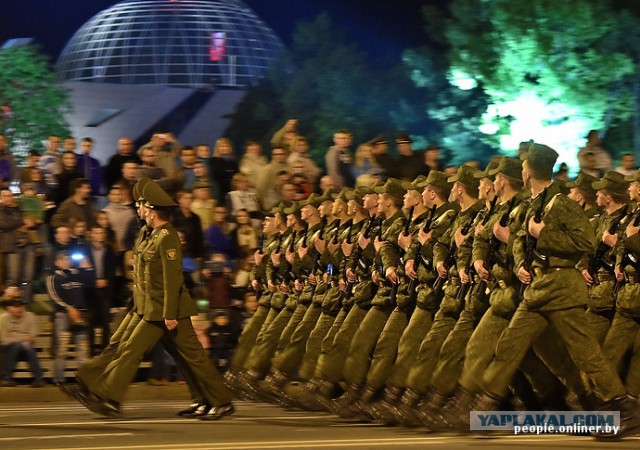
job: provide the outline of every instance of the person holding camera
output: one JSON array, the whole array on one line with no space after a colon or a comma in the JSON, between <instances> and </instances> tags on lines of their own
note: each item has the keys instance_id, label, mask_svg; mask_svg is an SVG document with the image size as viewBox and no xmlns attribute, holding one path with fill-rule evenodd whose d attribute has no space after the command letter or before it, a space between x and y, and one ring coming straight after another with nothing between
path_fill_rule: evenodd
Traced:
<instances>
[{"instance_id":1,"label":"person holding camera","mask_svg":"<svg viewBox=\"0 0 640 450\"><path fill-rule=\"evenodd\" d=\"M66 249L55 253L54 264L55 269L47 278L47 291L54 303L54 343L53 347L55 356L54 369L54 379L56 383L65 383L64 370L65 362L71 340L73 337L75 348L75 356L79 367L89 358L88 333L88 321L85 295L87 286L95 285L95 271L87 257L79 253L70 254Z\"/></svg>"}]
</instances>

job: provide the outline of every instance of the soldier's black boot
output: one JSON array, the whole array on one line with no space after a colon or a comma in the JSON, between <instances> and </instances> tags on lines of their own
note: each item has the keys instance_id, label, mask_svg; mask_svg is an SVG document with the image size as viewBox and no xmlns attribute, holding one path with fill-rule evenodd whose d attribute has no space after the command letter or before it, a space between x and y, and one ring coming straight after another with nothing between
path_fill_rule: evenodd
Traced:
<instances>
[{"instance_id":1,"label":"soldier's black boot","mask_svg":"<svg viewBox=\"0 0 640 450\"><path fill-rule=\"evenodd\" d=\"M470 411L497 411L504 400L502 398L486 393L476 397L469 408L469 412L461 414L453 424L452 428L461 432L469 432L470 424Z\"/></svg>"},{"instance_id":2,"label":"soldier's black boot","mask_svg":"<svg viewBox=\"0 0 640 450\"><path fill-rule=\"evenodd\" d=\"M347 418L353 417L351 407L359 398L362 389L362 385L355 383L353 383L347 386L347 389L344 394L330 403L329 407L331 413L340 417Z\"/></svg>"},{"instance_id":3,"label":"soldier's black boot","mask_svg":"<svg viewBox=\"0 0 640 450\"><path fill-rule=\"evenodd\" d=\"M322 397L330 401L333 397L335 395L336 387L333 383L319 378L313 378L313 379L304 383L300 384L296 390L295 394L289 391L289 385L285 388L285 392L296 402L296 406L307 411L323 411L327 409L320 403L319 398Z\"/></svg>"},{"instance_id":4,"label":"soldier's black boot","mask_svg":"<svg viewBox=\"0 0 640 450\"><path fill-rule=\"evenodd\" d=\"M443 425L437 421L437 415L446 402L448 395L445 394L435 389L432 389L424 401L418 404L417 409L417 417L421 424L433 431L440 431Z\"/></svg>"},{"instance_id":5,"label":"soldier's black boot","mask_svg":"<svg viewBox=\"0 0 640 450\"><path fill-rule=\"evenodd\" d=\"M259 372L254 370L250 370L245 372L241 372L238 377L237 387L242 397L247 400L254 401L259 400L259 391L258 384L263 377L263 375Z\"/></svg>"},{"instance_id":6,"label":"soldier's black boot","mask_svg":"<svg viewBox=\"0 0 640 450\"><path fill-rule=\"evenodd\" d=\"M284 373L278 370L272 368L270 373L258 384L260 392L259 393L259 398L266 402L277 402L282 395L283 388L289 380L289 377Z\"/></svg>"},{"instance_id":7,"label":"soldier's black boot","mask_svg":"<svg viewBox=\"0 0 640 450\"><path fill-rule=\"evenodd\" d=\"M396 422L405 427L414 427L421 426L416 414L416 408L423 396L422 394L408 387L401 396L398 407L392 410L392 411L396 418Z\"/></svg>"},{"instance_id":8,"label":"soldier's black boot","mask_svg":"<svg viewBox=\"0 0 640 450\"><path fill-rule=\"evenodd\" d=\"M331 412L331 408L333 404L334 399L338 396L341 391L337 384L327 380L317 379L315 382L319 388L312 399L313 404L322 411Z\"/></svg>"},{"instance_id":9,"label":"soldier's black boot","mask_svg":"<svg viewBox=\"0 0 640 450\"><path fill-rule=\"evenodd\" d=\"M475 399L475 395L459 386L452 397L451 396L447 402L439 411L433 419L434 424L438 424L439 430L433 430L436 431L445 430L453 428L454 424L458 422L459 418L463 415L468 415L471 407Z\"/></svg>"},{"instance_id":10,"label":"soldier's black boot","mask_svg":"<svg viewBox=\"0 0 640 450\"><path fill-rule=\"evenodd\" d=\"M376 421L382 422L387 425L394 425L398 423L396 415L394 412L397 408L403 392L402 388L395 386L388 386L383 390L382 399L372 404L370 408L370 411Z\"/></svg>"},{"instance_id":11,"label":"soldier's black boot","mask_svg":"<svg viewBox=\"0 0 640 450\"><path fill-rule=\"evenodd\" d=\"M367 421L374 421L376 417L372 414L371 407L377 397L379 391L375 388L367 386L363 391L360 397L354 404L352 409L354 413L355 417Z\"/></svg>"},{"instance_id":12,"label":"soldier's black boot","mask_svg":"<svg viewBox=\"0 0 640 450\"><path fill-rule=\"evenodd\" d=\"M239 373L231 370L229 370L223 375L224 384L233 392L235 397L240 397L241 393L240 389L238 387Z\"/></svg>"},{"instance_id":13,"label":"soldier's black boot","mask_svg":"<svg viewBox=\"0 0 640 450\"><path fill-rule=\"evenodd\" d=\"M628 436L631 436L640 434L640 416L638 413L638 405L634 398L628 395L624 395L613 399L608 402L606 410L620 412L620 421L621 429L617 434L613 432L602 432L594 434L597 439L608 440L618 440Z\"/></svg>"}]
</instances>

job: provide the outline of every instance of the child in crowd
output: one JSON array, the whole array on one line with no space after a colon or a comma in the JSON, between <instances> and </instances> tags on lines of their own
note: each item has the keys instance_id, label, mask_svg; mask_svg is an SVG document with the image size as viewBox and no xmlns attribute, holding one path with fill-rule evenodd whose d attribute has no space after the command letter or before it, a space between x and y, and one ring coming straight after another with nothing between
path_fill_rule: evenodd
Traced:
<instances>
[{"instance_id":1,"label":"child in crowd","mask_svg":"<svg viewBox=\"0 0 640 450\"><path fill-rule=\"evenodd\" d=\"M237 342L237 338L230 323L227 311L223 310L214 311L211 325L208 331L210 346L210 356L214 363L221 372L225 372L229 365L233 350Z\"/></svg>"}]
</instances>

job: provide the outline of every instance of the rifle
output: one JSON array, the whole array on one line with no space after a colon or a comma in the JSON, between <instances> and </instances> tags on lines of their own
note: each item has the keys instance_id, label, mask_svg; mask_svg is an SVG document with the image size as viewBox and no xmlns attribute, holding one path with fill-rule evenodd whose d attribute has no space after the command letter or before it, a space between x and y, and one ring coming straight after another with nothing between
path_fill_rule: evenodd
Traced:
<instances>
[{"instance_id":1,"label":"rifle","mask_svg":"<svg viewBox=\"0 0 640 450\"><path fill-rule=\"evenodd\" d=\"M415 206L411 206L409 212L407 220L404 226L403 235L408 236L410 231L410 225L413 219L414 212L415 208Z\"/></svg>"},{"instance_id":2,"label":"rifle","mask_svg":"<svg viewBox=\"0 0 640 450\"><path fill-rule=\"evenodd\" d=\"M456 264L456 258L457 246L453 238L448 248L448 255L444 262L445 269L448 270ZM446 278L438 276L433 284L433 288L436 298L441 298L443 294L443 289ZM479 212L479 209L471 213L469 220L461 230L461 234L466 237L471 229Z\"/></svg>"},{"instance_id":3,"label":"rifle","mask_svg":"<svg viewBox=\"0 0 640 450\"><path fill-rule=\"evenodd\" d=\"M368 224L363 233L363 236L368 239L372 232L374 227L378 221L377 217L374 214L370 219ZM361 257L363 250L359 245L356 245L353 261L351 268L354 274ZM349 298L355 282L348 281L345 290L345 295ZM351 233L351 228L350 230L347 242L351 242L349 240Z\"/></svg>"},{"instance_id":4,"label":"rifle","mask_svg":"<svg viewBox=\"0 0 640 450\"><path fill-rule=\"evenodd\" d=\"M314 259L312 268L310 274L315 274L320 268L320 259L322 254L317 250L314 245L313 249L314 253ZM318 236L322 239L327 223L326 217L322 217L321 225ZM318 283L317 279L315 284L311 285L310 297L313 297Z\"/></svg>"},{"instance_id":5,"label":"rifle","mask_svg":"<svg viewBox=\"0 0 640 450\"><path fill-rule=\"evenodd\" d=\"M490 271L495 261L499 249L502 243L493 233L489 240L489 248L483 265L486 270ZM506 227L509 223L510 215L516 203L517 197L514 195L508 203L507 211L503 214L499 220L500 227ZM485 291L487 282L484 280L480 279L478 286L478 292L481 293Z\"/></svg>"},{"instance_id":6,"label":"rifle","mask_svg":"<svg viewBox=\"0 0 640 450\"><path fill-rule=\"evenodd\" d=\"M263 254L263 249L265 240L265 236L264 233L261 233L259 241L258 253Z\"/></svg>"},{"instance_id":7,"label":"rifle","mask_svg":"<svg viewBox=\"0 0 640 450\"><path fill-rule=\"evenodd\" d=\"M293 277L293 275L291 271L292 269L292 264L287 261L287 269L283 277L283 282L288 283L290 282ZM288 245L287 250L289 252L293 252L295 249L295 243L297 235L297 231L295 230L294 229L291 240ZM303 229L301 232L301 234L306 231Z\"/></svg>"},{"instance_id":8,"label":"rifle","mask_svg":"<svg viewBox=\"0 0 640 450\"><path fill-rule=\"evenodd\" d=\"M630 265L637 271L640 271L640 264L638 260L634 254L625 250L620 264L620 270L624 272L625 268ZM634 219L632 223L633 226L636 227L640 226L640 206L634 210L633 215ZM617 297L617 295L624 282L624 280L621 281L616 279L614 287L613 293L614 301Z\"/></svg>"},{"instance_id":9,"label":"rifle","mask_svg":"<svg viewBox=\"0 0 640 450\"><path fill-rule=\"evenodd\" d=\"M413 300L415 295L417 295L416 289L418 281L417 274L419 267L421 263L426 265L427 261L423 258L421 254L422 246L418 240L415 245L416 245L416 257L414 258L413 267L414 272L416 272L416 279L412 279L409 281L408 292L411 299ZM426 219L422 229L424 233L429 233L433 224L435 218L435 214L437 207L434 203L431 209L428 218Z\"/></svg>"},{"instance_id":10,"label":"rifle","mask_svg":"<svg viewBox=\"0 0 640 450\"><path fill-rule=\"evenodd\" d=\"M466 262L464 267L470 279L470 283L462 283L460 286L456 295L456 300L458 307L460 313L464 308L464 303L467 295L473 286L475 271L471 263L472 256L470 255ZM493 213L495 209L497 203L498 197L494 196L490 203L490 205L488 209L484 215L481 221L481 225L484 227Z\"/></svg>"},{"instance_id":11,"label":"rifle","mask_svg":"<svg viewBox=\"0 0 640 450\"><path fill-rule=\"evenodd\" d=\"M534 275L531 268L534 258L534 254L537 244L537 239L527 233L525 249L525 255L523 263L523 268L530 274L532 282ZM541 223L544 211L548 188L545 188L540 195L540 204L536 210L533 217L535 223ZM529 285L522 283L519 292L519 300L523 300L525 288ZM528 222L524 224L528 231Z\"/></svg>"},{"instance_id":12,"label":"rifle","mask_svg":"<svg viewBox=\"0 0 640 450\"><path fill-rule=\"evenodd\" d=\"M330 235L332 235L332 244L337 246L338 242L340 225L340 220L336 220L335 222L336 222L331 231L330 230Z\"/></svg>"},{"instance_id":13,"label":"rifle","mask_svg":"<svg viewBox=\"0 0 640 450\"><path fill-rule=\"evenodd\" d=\"M600 269L604 267L608 272L613 272L613 267L604 261L604 255L612 248L602 241L600 241L592 258L590 261L587 269L590 276L596 281L597 274ZM612 221L607 231L611 234L617 233L622 222L627 217L628 205L625 205L620 215Z\"/></svg>"}]
</instances>

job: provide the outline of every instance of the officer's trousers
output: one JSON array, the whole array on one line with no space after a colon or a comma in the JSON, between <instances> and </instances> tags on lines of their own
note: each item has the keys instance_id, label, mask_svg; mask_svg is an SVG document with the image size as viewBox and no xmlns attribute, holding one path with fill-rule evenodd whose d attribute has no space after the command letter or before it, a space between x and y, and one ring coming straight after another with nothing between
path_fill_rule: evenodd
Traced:
<instances>
[{"instance_id":1,"label":"officer's trousers","mask_svg":"<svg viewBox=\"0 0 640 450\"><path fill-rule=\"evenodd\" d=\"M119 357L109 363L94 385L92 392L102 398L114 401L121 402L127 389L137 370L145 354L165 335L174 343L178 353L187 366L207 404L214 406L218 406L231 402L232 394L225 386L221 376L198 340L190 318L179 319L176 329L168 332L162 322L153 323L142 320L138 323L130 337L124 344Z\"/></svg>"},{"instance_id":2,"label":"officer's trousers","mask_svg":"<svg viewBox=\"0 0 640 450\"><path fill-rule=\"evenodd\" d=\"M509 325L502 334L497 345L494 359L487 369L483 378L484 391L497 397L506 397L509 383L531 345L550 324L555 328L568 350L569 354L580 370L586 373L600 397L606 401L618 396L624 395L625 391L621 381L610 362L604 356L597 341L590 330L584 325L584 309L580 307L555 311L527 311L525 304L521 304L515 313Z\"/></svg>"}]
</instances>

